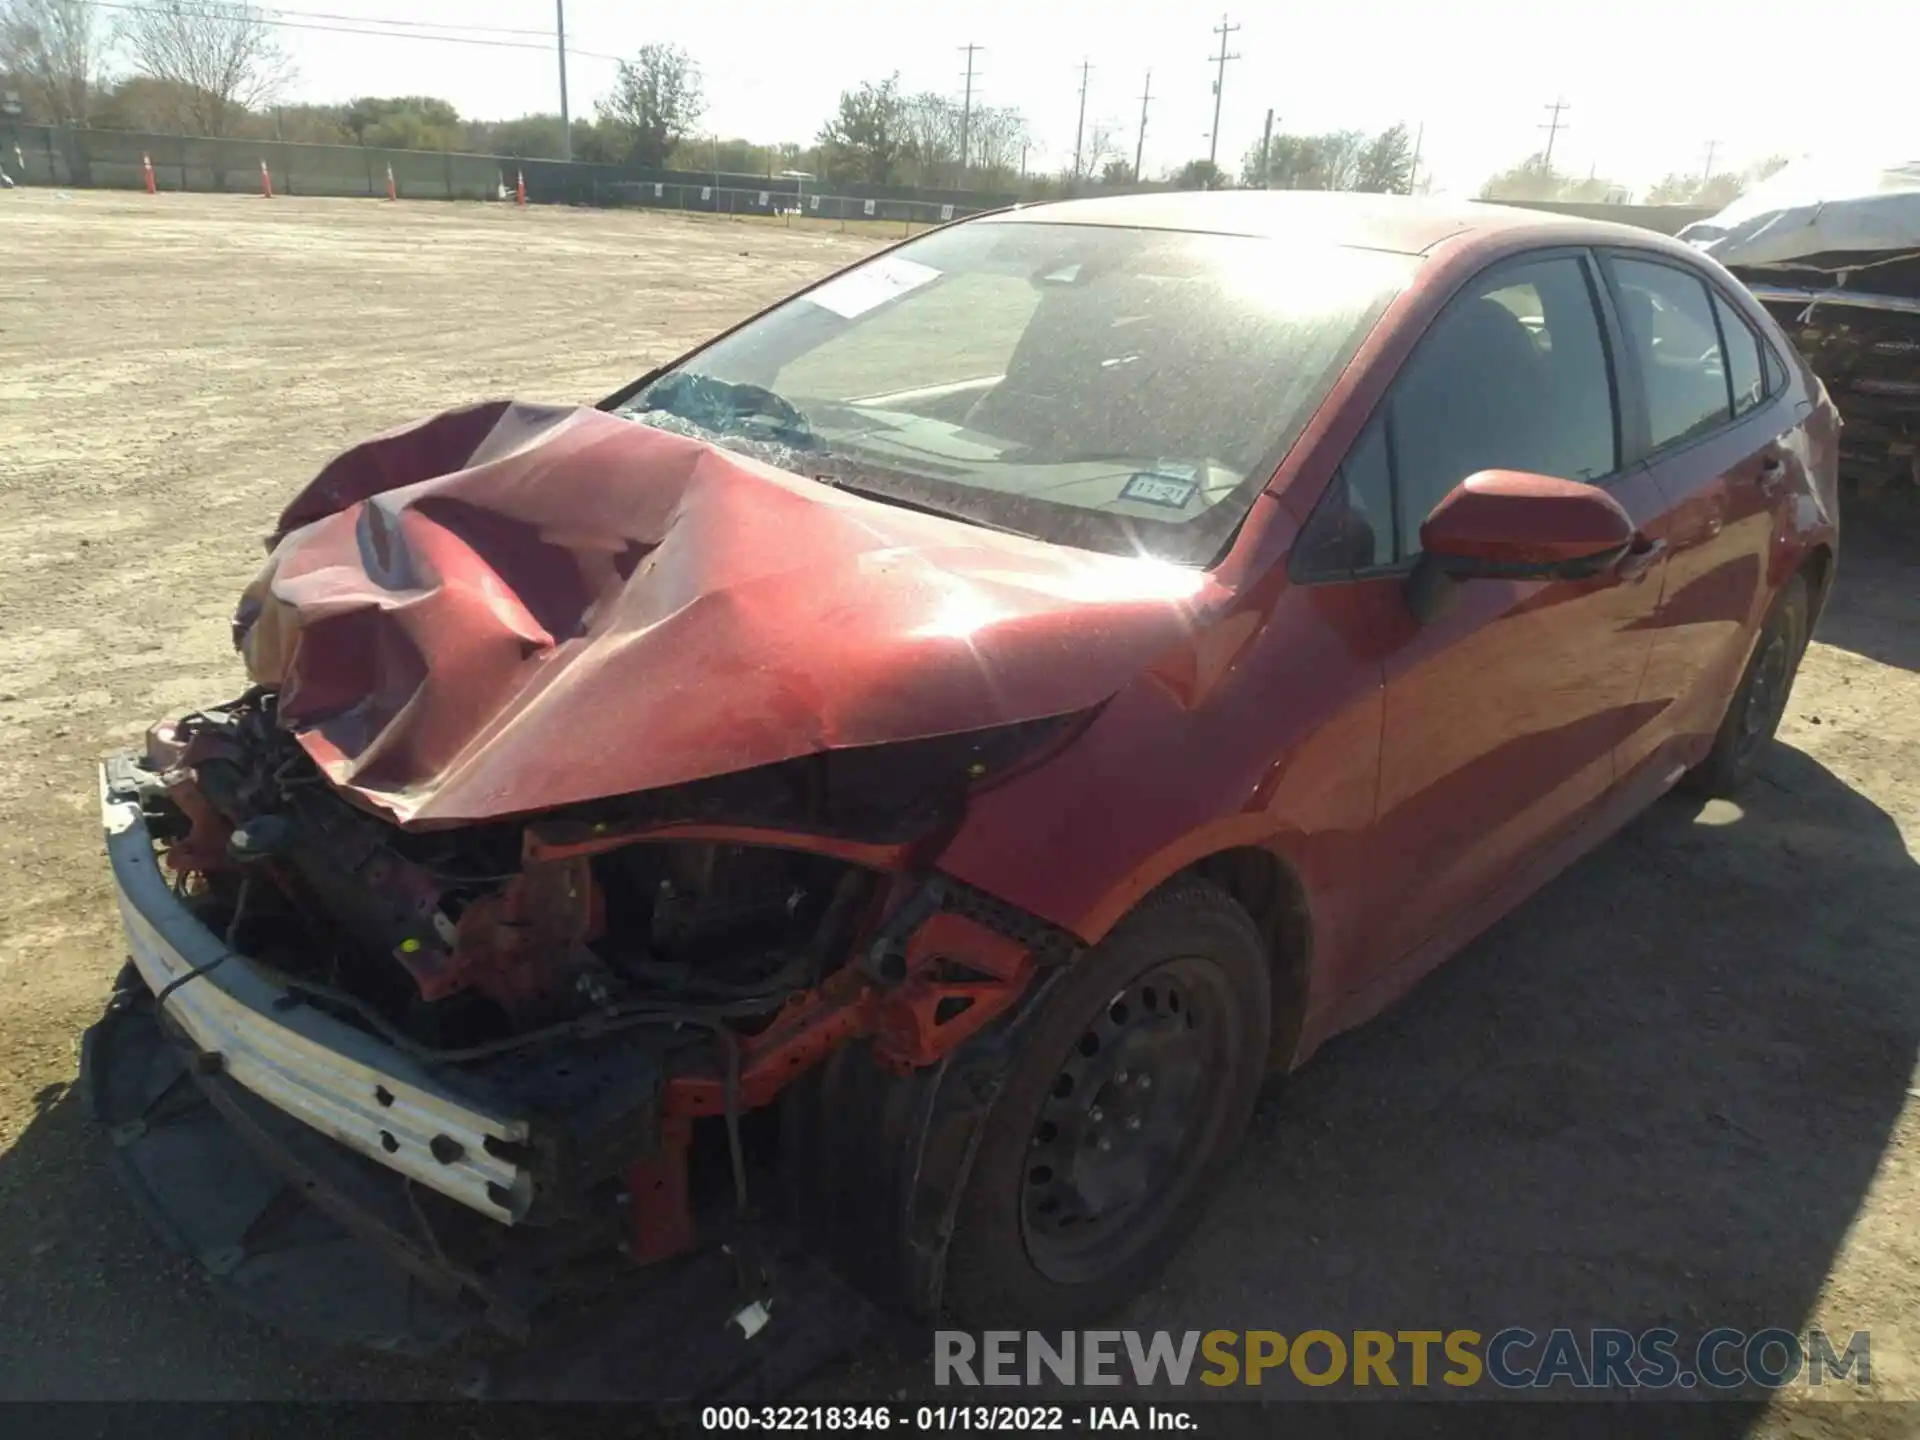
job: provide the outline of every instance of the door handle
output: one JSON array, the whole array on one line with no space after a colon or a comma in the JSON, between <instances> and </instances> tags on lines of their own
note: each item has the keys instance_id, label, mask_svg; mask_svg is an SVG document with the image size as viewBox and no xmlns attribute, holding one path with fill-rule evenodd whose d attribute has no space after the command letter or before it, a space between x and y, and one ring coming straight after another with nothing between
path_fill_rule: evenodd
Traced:
<instances>
[{"instance_id":1,"label":"door handle","mask_svg":"<svg viewBox=\"0 0 1920 1440\"><path fill-rule=\"evenodd\" d=\"M1616 573L1625 581L1636 581L1644 577L1652 568L1667 548L1667 541L1663 538L1652 538L1637 534L1632 543L1616 564Z\"/></svg>"}]
</instances>

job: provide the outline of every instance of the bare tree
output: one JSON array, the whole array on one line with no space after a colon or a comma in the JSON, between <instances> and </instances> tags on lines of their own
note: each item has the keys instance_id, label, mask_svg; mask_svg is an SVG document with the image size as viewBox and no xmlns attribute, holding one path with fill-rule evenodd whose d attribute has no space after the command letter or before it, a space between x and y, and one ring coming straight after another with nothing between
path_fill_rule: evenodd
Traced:
<instances>
[{"instance_id":1,"label":"bare tree","mask_svg":"<svg viewBox=\"0 0 1920 1440\"><path fill-rule=\"evenodd\" d=\"M1108 161L1123 157L1122 130L1118 123L1105 119L1097 119L1088 123L1082 137L1079 168L1076 172L1070 162L1066 172L1068 178L1076 180L1090 178L1101 173Z\"/></svg>"},{"instance_id":2,"label":"bare tree","mask_svg":"<svg viewBox=\"0 0 1920 1440\"><path fill-rule=\"evenodd\" d=\"M100 82L102 42L95 29L95 9L89 0L0 0L0 73L9 74L20 87L30 115L56 126L71 183L91 184L89 160L77 128L87 123Z\"/></svg>"},{"instance_id":3,"label":"bare tree","mask_svg":"<svg viewBox=\"0 0 1920 1440\"><path fill-rule=\"evenodd\" d=\"M0 0L0 71L10 74L21 87L30 114L61 128L85 124L90 111L93 88L99 83L101 44L95 30L95 9L90 0Z\"/></svg>"},{"instance_id":4,"label":"bare tree","mask_svg":"<svg viewBox=\"0 0 1920 1440\"><path fill-rule=\"evenodd\" d=\"M1024 116L1016 107L980 107L972 115L970 141L970 170L977 175L1011 177L1018 170L1022 151L1029 141L1029 126Z\"/></svg>"},{"instance_id":5,"label":"bare tree","mask_svg":"<svg viewBox=\"0 0 1920 1440\"><path fill-rule=\"evenodd\" d=\"M293 63L278 44L263 13L252 5L218 0L155 0L124 12L120 33L135 67L145 76L177 86L183 112L177 119L198 134L225 136L251 110L267 103L294 77Z\"/></svg>"},{"instance_id":6,"label":"bare tree","mask_svg":"<svg viewBox=\"0 0 1920 1440\"><path fill-rule=\"evenodd\" d=\"M914 183L928 187L953 182L958 170L961 121L961 105L929 90L904 98L899 105L903 138L902 168L911 173Z\"/></svg>"}]
</instances>

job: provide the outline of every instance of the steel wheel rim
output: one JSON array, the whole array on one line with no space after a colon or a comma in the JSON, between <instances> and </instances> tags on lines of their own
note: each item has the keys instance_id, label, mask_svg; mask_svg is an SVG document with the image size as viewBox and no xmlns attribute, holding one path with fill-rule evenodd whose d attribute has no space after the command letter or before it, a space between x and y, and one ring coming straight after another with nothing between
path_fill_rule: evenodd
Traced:
<instances>
[{"instance_id":1,"label":"steel wheel rim","mask_svg":"<svg viewBox=\"0 0 1920 1440\"><path fill-rule=\"evenodd\" d=\"M1035 1268L1059 1283L1081 1283L1107 1272L1141 1249L1156 1232L1179 1192L1178 1180L1203 1159L1217 1125L1220 1092L1228 1080L1230 994L1225 974L1214 961L1193 957L1165 962L1125 985L1089 1020L1054 1072L1028 1137L1021 1175L1020 1221L1024 1245Z\"/></svg>"},{"instance_id":2,"label":"steel wheel rim","mask_svg":"<svg viewBox=\"0 0 1920 1440\"><path fill-rule=\"evenodd\" d=\"M1777 631L1769 637L1756 665L1741 720L1741 753L1746 755L1758 747L1777 724L1785 705L1789 664L1788 647L1785 635Z\"/></svg>"}]
</instances>

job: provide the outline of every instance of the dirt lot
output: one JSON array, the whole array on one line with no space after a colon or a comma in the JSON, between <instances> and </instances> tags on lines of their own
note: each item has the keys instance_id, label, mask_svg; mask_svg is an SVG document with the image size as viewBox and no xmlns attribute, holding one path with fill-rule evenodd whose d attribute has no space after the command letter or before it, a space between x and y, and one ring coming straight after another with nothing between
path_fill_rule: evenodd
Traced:
<instances>
[{"instance_id":1,"label":"dirt lot","mask_svg":"<svg viewBox=\"0 0 1920 1440\"><path fill-rule=\"evenodd\" d=\"M1875 1397L1920 1399L1920 868L1920 548L1867 539L1856 525L1839 586L1764 779L1740 805L1669 800L1498 928L1382 1021L1337 1043L1263 1104L1245 1159L1165 1284L1117 1323L1158 1329L1594 1325L1871 1330ZM119 1196L72 1092L78 1038L122 957L95 826L92 760L161 715L235 690L227 617L281 498L348 440L477 395L589 400L721 323L872 246L869 240L632 215L346 202L11 193L0 199L0 1310L0 1396L249 1397L433 1394L445 1378L378 1359L317 1355L216 1309L193 1270L152 1239ZM817 1383L824 1394L915 1384L914 1361L878 1352ZM1775 1416L1770 1431L1906 1431L1915 1411L1892 1406L1872 1414Z\"/></svg>"}]
</instances>

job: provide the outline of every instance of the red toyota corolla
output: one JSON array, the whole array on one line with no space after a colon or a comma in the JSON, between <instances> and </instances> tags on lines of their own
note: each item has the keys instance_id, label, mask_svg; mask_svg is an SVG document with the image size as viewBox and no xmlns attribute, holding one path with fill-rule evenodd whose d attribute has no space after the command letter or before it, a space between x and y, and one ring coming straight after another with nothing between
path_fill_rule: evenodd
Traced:
<instances>
[{"instance_id":1,"label":"red toyota corolla","mask_svg":"<svg viewBox=\"0 0 1920 1440\"><path fill-rule=\"evenodd\" d=\"M898 1304L989 1325L1072 1324L1135 1294L1195 1223L1268 1075L1363 1019L1674 784L1736 785L1771 738L1836 563L1835 410L1766 313L1717 265L1648 232L1495 208L1348 196L1224 192L1085 201L992 214L912 240L793 297L590 409L482 404L376 439L333 460L286 510L234 627L252 684L241 698L165 725L102 772L107 833L133 960L87 1054L92 1093L124 1173L168 1228L255 1305L299 1280L290 1322L381 1343L434 1344L480 1317L524 1335L618 1250L637 1285L672 1258L778 1226ZM770 1271L740 1267L723 1302L747 1315ZM411 1288L407 1306L375 1308L376 1272Z\"/></svg>"}]
</instances>

